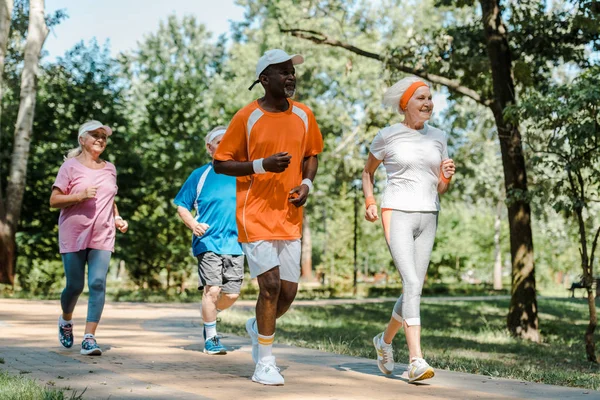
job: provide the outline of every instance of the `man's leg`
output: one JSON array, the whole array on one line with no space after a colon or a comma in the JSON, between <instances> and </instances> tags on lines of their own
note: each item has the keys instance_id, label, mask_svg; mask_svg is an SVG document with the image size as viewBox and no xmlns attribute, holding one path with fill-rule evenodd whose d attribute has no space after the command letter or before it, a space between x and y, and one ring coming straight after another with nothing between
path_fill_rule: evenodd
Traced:
<instances>
[{"instance_id":1,"label":"man's leg","mask_svg":"<svg viewBox=\"0 0 600 400\"><path fill-rule=\"evenodd\" d=\"M204 327L206 335L205 341L217 335L216 325L218 302L221 289L219 286L212 286L208 285L204 287L202 299L202 318L204 322Z\"/></svg>"},{"instance_id":2,"label":"man's leg","mask_svg":"<svg viewBox=\"0 0 600 400\"><path fill-rule=\"evenodd\" d=\"M222 279L223 259L221 255L211 252L206 252L198 255L199 290L203 288L204 292L202 297L201 310L203 322L203 334L205 342L204 352L207 354L226 354L226 349L222 345L217 334L217 305L223 285Z\"/></svg>"},{"instance_id":3,"label":"man's leg","mask_svg":"<svg viewBox=\"0 0 600 400\"><path fill-rule=\"evenodd\" d=\"M277 306L280 294L281 286L279 267L275 267L265 272L258 276L259 294L256 306L256 317L258 330L259 334L266 336L274 335L275 329L278 306Z\"/></svg>"},{"instance_id":4,"label":"man's leg","mask_svg":"<svg viewBox=\"0 0 600 400\"><path fill-rule=\"evenodd\" d=\"M277 314L277 319L286 313L296 297L300 275L301 240L295 240L277 241L277 245L278 257L280 261L280 270L281 288L278 301Z\"/></svg>"},{"instance_id":5,"label":"man's leg","mask_svg":"<svg viewBox=\"0 0 600 400\"><path fill-rule=\"evenodd\" d=\"M216 303L216 311L222 311L227 309L232 306L239 297L239 293L227 293L221 292L221 294L219 298Z\"/></svg>"},{"instance_id":6,"label":"man's leg","mask_svg":"<svg viewBox=\"0 0 600 400\"><path fill-rule=\"evenodd\" d=\"M277 305L277 311L276 318L280 317L286 313L294 300L296 296L298 287L298 283L284 280L281 280L281 288Z\"/></svg>"},{"instance_id":7,"label":"man's leg","mask_svg":"<svg viewBox=\"0 0 600 400\"><path fill-rule=\"evenodd\" d=\"M223 264L222 277L223 284L220 297L217 301L216 306L217 312L222 311L232 306L239 297L243 283L244 269L244 255L222 255Z\"/></svg>"}]
</instances>

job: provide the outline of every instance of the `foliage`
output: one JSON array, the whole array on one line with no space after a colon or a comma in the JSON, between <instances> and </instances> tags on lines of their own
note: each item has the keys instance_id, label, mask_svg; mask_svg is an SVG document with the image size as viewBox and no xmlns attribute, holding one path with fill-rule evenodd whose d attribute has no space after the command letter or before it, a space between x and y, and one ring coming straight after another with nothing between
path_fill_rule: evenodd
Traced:
<instances>
[{"instance_id":1,"label":"foliage","mask_svg":"<svg viewBox=\"0 0 600 400\"><path fill-rule=\"evenodd\" d=\"M18 269L21 287L38 292L53 291L60 277L60 259L57 253L57 211L46 206L52 182L68 148L75 147L76 129L85 119L96 118L116 128L104 155L117 166L119 190L117 200L121 213L131 222L128 234L118 236L115 258L124 260L131 279L140 287L155 289L163 286L166 275L169 287L191 276L194 263L189 251L190 233L178 219L172 200L185 179L196 168L208 161L203 142L204 133L217 124L225 124L240 107L263 94L260 87L246 91L253 79L256 59L268 48L279 47L306 55L306 63L297 67L298 99L313 108L326 142L314 190L306 207L313 238L313 267L327 283L342 287L353 274L354 206L356 198L358 231L358 270L366 276L381 272L398 279L379 224L365 222L362 195L356 187L371 141L379 128L399 121L399 117L379 106L382 90L401 75L373 61L334 47L318 46L280 33L280 29L294 26L323 31L363 48L393 55L386 64L399 59L434 72L446 74L487 94L492 88L478 20L480 13L473 2L422 2L387 0L375 3L361 0L295 1L243 0L248 20L232 26L233 40L215 39L194 17L169 17L134 50L113 61L105 47L81 43L54 62L44 62L39 81L38 99L26 193L18 236L19 254ZM468 277L487 283L492 277L494 222L498 202L505 201L497 133L489 109L441 89L439 99L447 100L449 107L431 123L449 132L451 152L459 170L451 191L443 196L437 239L432 258L430 278L444 283ZM535 92L548 87L549 75L559 69L589 68L588 50L596 44L597 27L592 6L585 2L545 2L541 13L537 2L506 2L508 24L515 49L515 78L518 84ZM542 194L550 187L540 170L533 168L529 176L537 187L531 197L535 216L533 221L538 277L551 282L554 272L572 272L577 259L577 249L569 239L578 232L554 211ZM7 172L11 147L7 134L11 136L18 104L18 83L26 25L25 12L16 12L5 74L7 78L0 130L0 172ZM507 225L502 223L501 244L504 256L508 251ZM376 175L376 195L384 188L385 176L381 168Z\"/></svg>"}]
</instances>

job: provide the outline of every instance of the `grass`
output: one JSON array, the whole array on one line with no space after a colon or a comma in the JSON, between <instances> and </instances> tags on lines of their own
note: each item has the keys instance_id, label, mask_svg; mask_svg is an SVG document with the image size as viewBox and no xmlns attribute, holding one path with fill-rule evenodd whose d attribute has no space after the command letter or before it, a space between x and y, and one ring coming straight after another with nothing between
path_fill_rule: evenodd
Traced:
<instances>
[{"instance_id":1,"label":"grass","mask_svg":"<svg viewBox=\"0 0 600 400\"><path fill-rule=\"evenodd\" d=\"M56 389L46 388L38 384L32 379L22 376L14 376L5 371L0 371L0 400L26 399L55 400L60 400L69 399L74 400L83 399L83 393L79 394L74 392L69 395L64 392L69 388L61 389ZM53 384L49 386L55 386Z\"/></svg>"},{"instance_id":2,"label":"grass","mask_svg":"<svg viewBox=\"0 0 600 400\"><path fill-rule=\"evenodd\" d=\"M425 358L435 368L565 386L569 386L600 390L600 366L587 362L583 341L583 336L587 322L587 306L584 299L540 299L538 303L541 331L544 343L536 344L512 338L505 329L505 319L509 301L430 302L424 301L421 307L422 329L422 343ZM384 330L394 304L390 303L306 307L295 307L278 322L276 342L348 355L373 358L372 337ZM222 315L220 330L239 335L246 335L244 322L252 313L233 309ZM395 360L406 364L409 358L402 330L394 341Z\"/></svg>"}]
</instances>

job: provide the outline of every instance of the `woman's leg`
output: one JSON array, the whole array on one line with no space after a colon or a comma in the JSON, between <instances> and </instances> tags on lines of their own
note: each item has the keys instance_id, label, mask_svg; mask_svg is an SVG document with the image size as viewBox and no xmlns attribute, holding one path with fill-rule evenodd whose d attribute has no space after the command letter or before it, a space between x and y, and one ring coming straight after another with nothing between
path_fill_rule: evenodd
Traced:
<instances>
[{"instance_id":1,"label":"woman's leg","mask_svg":"<svg viewBox=\"0 0 600 400\"><path fill-rule=\"evenodd\" d=\"M388 245L395 265L401 276L403 288L403 294L396 303L392 316L384 334L384 342L389 344L392 340L402 325L402 320L409 318L414 325L416 316L418 323L418 308L415 310L415 293L420 293L419 281L415 266L414 247L414 242L415 228L418 222L418 213L411 213L394 210L386 212L388 218L383 217L384 228L387 232L386 237L388 241Z\"/></svg>"},{"instance_id":2,"label":"woman's leg","mask_svg":"<svg viewBox=\"0 0 600 400\"><path fill-rule=\"evenodd\" d=\"M62 319L66 321L70 321L77 301L84 288L86 254L86 250L76 252L66 253L61 255L63 261L66 279L66 286L61 294Z\"/></svg>"},{"instance_id":3,"label":"woman's leg","mask_svg":"<svg viewBox=\"0 0 600 400\"><path fill-rule=\"evenodd\" d=\"M88 286L89 290L88 313L86 323L85 333L95 335L96 329L101 317L105 302L106 280L112 252L105 250L88 249Z\"/></svg>"},{"instance_id":4,"label":"woman's leg","mask_svg":"<svg viewBox=\"0 0 600 400\"><path fill-rule=\"evenodd\" d=\"M419 283L411 292L414 303L411 307L416 310L414 315L418 315L418 322L407 317L405 321L405 330L409 352L409 362L415 357L423 359L420 340L421 336L420 307L421 295L422 289L429 264L437 227L437 213L418 213L420 219L418 231L414 241L415 272Z\"/></svg>"}]
</instances>

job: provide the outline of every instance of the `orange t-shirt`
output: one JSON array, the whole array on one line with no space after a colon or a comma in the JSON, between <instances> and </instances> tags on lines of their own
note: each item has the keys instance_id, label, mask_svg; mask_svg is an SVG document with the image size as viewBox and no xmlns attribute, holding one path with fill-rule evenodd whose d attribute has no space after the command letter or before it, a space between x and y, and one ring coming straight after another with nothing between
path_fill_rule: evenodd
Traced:
<instances>
[{"instance_id":1,"label":"orange t-shirt","mask_svg":"<svg viewBox=\"0 0 600 400\"><path fill-rule=\"evenodd\" d=\"M301 238L302 226L302 207L297 207L288 201L289 192L295 187L300 185L302 180L303 158L320 154L323 149L323 139L312 111L303 104L289 100L290 106L287 111L276 113L264 111L259 105L258 101L254 101L237 112L233 118L213 158L220 161L251 161L267 157L280 152L286 152L292 156L288 167L283 173L274 173L270 172L237 178L237 209L236 216L240 242L252 242L262 240L291 240Z\"/></svg>"}]
</instances>

